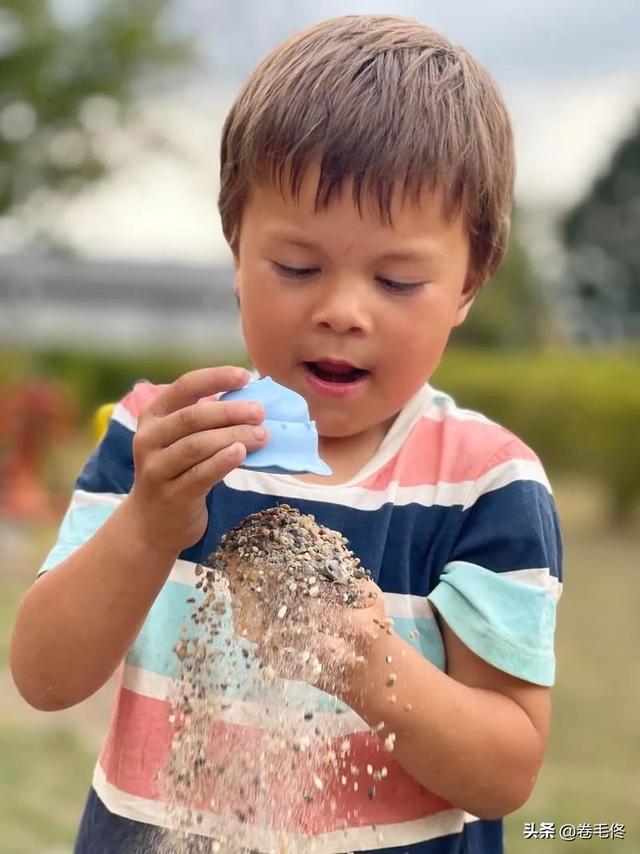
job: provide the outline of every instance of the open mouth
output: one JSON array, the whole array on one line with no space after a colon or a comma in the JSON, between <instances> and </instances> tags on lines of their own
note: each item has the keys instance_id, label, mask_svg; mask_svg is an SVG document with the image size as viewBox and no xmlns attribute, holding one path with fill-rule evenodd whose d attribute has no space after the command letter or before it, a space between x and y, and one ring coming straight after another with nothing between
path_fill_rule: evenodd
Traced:
<instances>
[{"instance_id":1,"label":"open mouth","mask_svg":"<svg viewBox=\"0 0 640 854\"><path fill-rule=\"evenodd\" d=\"M316 376L323 381L340 384L355 382L370 372L363 369L356 368L349 365L323 362L304 362L305 366Z\"/></svg>"}]
</instances>

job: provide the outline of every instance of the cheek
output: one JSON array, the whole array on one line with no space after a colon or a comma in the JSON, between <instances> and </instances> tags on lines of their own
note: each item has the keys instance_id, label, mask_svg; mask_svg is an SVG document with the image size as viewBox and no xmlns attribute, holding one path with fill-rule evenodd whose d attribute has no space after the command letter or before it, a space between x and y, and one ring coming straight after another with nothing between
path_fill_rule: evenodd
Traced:
<instances>
[{"instance_id":1,"label":"cheek","mask_svg":"<svg viewBox=\"0 0 640 854\"><path fill-rule=\"evenodd\" d=\"M279 334L288 335L292 330L292 325L297 328L301 325L294 301L285 297L275 289L266 286L258 289L250 294L243 308L246 308L246 319L253 328L266 334Z\"/></svg>"},{"instance_id":2,"label":"cheek","mask_svg":"<svg viewBox=\"0 0 640 854\"><path fill-rule=\"evenodd\" d=\"M403 311L395 316L389 311L384 319L385 327L386 354L389 364L393 364L394 368L410 385L425 373L433 370L434 364L441 356L449 336L450 328L450 311L437 302L426 301L420 305L413 306L410 311Z\"/></svg>"},{"instance_id":3,"label":"cheek","mask_svg":"<svg viewBox=\"0 0 640 854\"><path fill-rule=\"evenodd\" d=\"M241 279L242 297L249 311L253 313L265 312L271 315L284 310L289 302L288 295L276 278L275 274L269 265L254 263L248 263L244 266Z\"/></svg>"},{"instance_id":4,"label":"cheek","mask_svg":"<svg viewBox=\"0 0 640 854\"><path fill-rule=\"evenodd\" d=\"M241 303L241 321L244 338L254 358L273 358L277 353L291 344L302 329L301 319L297 314L295 301L282 294L282 289L273 286L267 277L244 281Z\"/></svg>"}]
</instances>

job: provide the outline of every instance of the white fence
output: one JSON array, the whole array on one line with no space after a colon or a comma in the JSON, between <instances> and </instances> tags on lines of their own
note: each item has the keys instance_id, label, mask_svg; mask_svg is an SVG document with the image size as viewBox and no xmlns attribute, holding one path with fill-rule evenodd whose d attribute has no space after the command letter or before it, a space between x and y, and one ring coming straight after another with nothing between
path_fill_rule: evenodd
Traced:
<instances>
[{"instance_id":1,"label":"white fence","mask_svg":"<svg viewBox=\"0 0 640 854\"><path fill-rule=\"evenodd\" d=\"M0 256L0 344L32 348L65 346L77 349L95 349L104 351L158 349L200 352L237 351L243 347L237 306L232 287L232 268L220 266L191 266L79 260L54 257Z\"/></svg>"}]
</instances>

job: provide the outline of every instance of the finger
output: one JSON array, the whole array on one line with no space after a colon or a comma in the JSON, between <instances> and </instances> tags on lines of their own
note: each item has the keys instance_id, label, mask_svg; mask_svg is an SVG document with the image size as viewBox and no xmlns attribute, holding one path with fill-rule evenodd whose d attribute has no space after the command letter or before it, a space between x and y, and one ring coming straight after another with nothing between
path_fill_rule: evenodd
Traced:
<instances>
[{"instance_id":1,"label":"finger","mask_svg":"<svg viewBox=\"0 0 640 854\"><path fill-rule=\"evenodd\" d=\"M367 599L373 600L383 597L383 592L379 586L368 576L357 581L357 587L359 588L359 592Z\"/></svg>"},{"instance_id":2,"label":"finger","mask_svg":"<svg viewBox=\"0 0 640 854\"><path fill-rule=\"evenodd\" d=\"M213 457L219 452L239 442L243 444L248 452L264 445L267 439L267 432L265 428L257 425L252 426L242 425L212 430L187 436L159 452L154 459L154 479L159 482L177 478L191 468Z\"/></svg>"},{"instance_id":3,"label":"finger","mask_svg":"<svg viewBox=\"0 0 640 854\"><path fill-rule=\"evenodd\" d=\"M350 643L346 639L333 636L322 632L317 632L316 639L315 652L320 660L325 666L329 666L333 669L338 669L354 663L356 656L355 651Z\"/></svg>"},{"instance_id":4,"label":"finger","mask_svg":"<svg viewBox=\"0 0 640 854\"><path fill-rule=\"evenodd\" d=\"M254 620L249 619L245 614L234 615L233 623L235 635L245 638L256 645L260 645L264 640L264 632L259 628Z\"/></svg>"},{"instance_id":5,"label":"finger","mask_svg":"<svg viewBox=\"0 0 640 854\"><path fill-rule=\"evenodd\" d=\"M309 662L303 659L299 651L292 648L284 648L263 643L257 645L256 657L264 666L270 667L275 675L288 681L306 681L310 668Z\"/></svg>"},{"instance_id":6,"label":"finger","mask_svg":"<svg viewBox=\"0 0 640 854\"><path fill-rule=\"evenodd\" d=\"M213 456L193 466L176 478L171 481L172 488L188 497L201 497L207 495L212 487L243 462L247 452L246 447L243 443L237 442L224 448Z\"/></svg>"},{"instance_id":7,"label":"finger","mask_svg":"<svg viewBox=\"0 0 640 854\"><path fill-rule=\"evenodd\" d=\"M357 585L359 596L356 605L359 609L372 609L383 612L385 611L385 603L384 594L380 587L370 578L366 578L358 581Z\"/></svg>"},{"instance_id":8,"label":"finger","mask_svg":"<svg viewBox=\"0 0 640 854\"><path fill-rule=\"evenodd\" d=\"M319 635L325 638L330 637L338 641L353 643L357 640L358 634L363 624L359 619L353 620L353 609L349 608L337 608L333 609L326 609L327 611L332 610L334 614L323 614L314 622L313 627ZM373 619L370 626L374 627ZM336 613L339 611L348 613Z\"/></svg>"},{"instance_id":9,"label":"finger","mask_svg":"<svg viewBox=\"0 0 640 854\"><path fill-rule=\"evenodd\" d=\"M246 369L233 366L216 366L191 371L182 375L158 395L146 411L155 416L163 416L194 403L204 397L213 395L219 392L241 388L248 382L249 374Z\"/></svg>"},{"instance_id":10,"label":"finger","mask_svg":"<svg viewBox=\"0 0 640 854\"><path fill-rule=\"evenodd\" d=\"M209 430L244 424L258 424L264 420L266 413L263 405L256 401L235 401L223 402L201 400L158 419L154 427L154 435L153 444L157 447L168 447L183 437Z\"/></svg>"},{"instance_id":11,"label":"finger","mask_svg":"<svg viewBox=\"0 0 640 854\"><path fill-rule=\"evenodd\" d=\"M333 694L339 685L339 681L357 662L356 652L343 640L316 632L305 647L291 645L287 646L265 642L258 644L257 656L266 665L270 665L278 676L286 680L305 681L311 684L317 684L319 680L329 681L331 688L323 688Z\"/></svg>"}]
</instances>

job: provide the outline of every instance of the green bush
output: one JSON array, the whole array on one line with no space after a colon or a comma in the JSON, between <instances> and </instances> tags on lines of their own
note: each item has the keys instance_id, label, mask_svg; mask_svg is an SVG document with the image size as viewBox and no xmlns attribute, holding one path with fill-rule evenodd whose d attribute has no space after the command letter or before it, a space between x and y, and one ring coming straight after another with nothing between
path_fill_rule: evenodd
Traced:
<instances>
[{"instance_id":1,"label":"green bush","mask_svg":"<svg viewBox=\"0 0 640 854\"><path fill-rule=\"evenodd\" d=\"M579 474L598 477L608 488L613 519L621 523L632 514L634 504L640 497L640 356L639 352L555 351L535 355L450 349L432 380L432 385L453 396L460 406L478 410L517 433L540 457L552 477L557 474ZM0 386L10 378L40 372L57 378L74 396L87 420L101 403L117 400L140 378L159 383L171 382L183 372L208 364L248 364L244 354L222 354L208 360L201 357L160 353L108 355L66 352L0 353Z\"/></svg>"},{"instance_id":2,"label":"green bush","mask_svg":"<svg viewBox=\"0 0 640 854\"><path fill-rule=\"evenodd\" d=\"M212 364L228 364L248 365L244 354L223 354L210 358L160 352L106 354L85 352L49 350L27 353L22 351L0 352L0 387L9 380L37 375L55 378L67 390L73 395L84 418L88 420L98 406L121 398L137 380L146 379L155 383L170 383L184 372Z\"/></svg>"},{"instance_id":3,"label":"green bush","mask_svg":"<svg viewBox=\"0 0 640 854\"><path fill-rule=\"evenodd\" d=\"M609 490L613 521L622 522L629 518L640 495L640 358L638 353L604 353L580 351L551 352L527 356L514 356L507 353L474 353L451 350L445 357L432 381L434 386L452 395L460 406L477 409L519 435L539 455L550 474L579 474L597 477Z\"/></svg>"}]
</instances>

